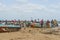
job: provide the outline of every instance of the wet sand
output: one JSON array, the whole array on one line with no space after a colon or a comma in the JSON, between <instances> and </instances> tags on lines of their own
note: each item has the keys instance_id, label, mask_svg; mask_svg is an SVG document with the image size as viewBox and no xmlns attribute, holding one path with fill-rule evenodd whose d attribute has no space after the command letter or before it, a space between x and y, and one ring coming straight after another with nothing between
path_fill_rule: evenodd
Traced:
<instances>
[{"instance_id":1,"label":"wet sand","mask_svg":"<svg viewBox=\"0 0 60 40\"><path fill-rule=\"evenodd\" d=\"M0 40L60 40L60 35L49 34L45 34L40 31L45 29L35 28L22 28L20 31L16 32L11 32L7 33L9 32L4 33L0 33Z\"/></svg>"}]
</instances>

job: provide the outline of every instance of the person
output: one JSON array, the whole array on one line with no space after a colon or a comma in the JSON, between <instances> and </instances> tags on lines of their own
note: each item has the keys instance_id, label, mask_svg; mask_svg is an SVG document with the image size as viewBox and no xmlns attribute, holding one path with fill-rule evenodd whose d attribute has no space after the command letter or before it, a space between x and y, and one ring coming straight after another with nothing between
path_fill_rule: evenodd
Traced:
<instances>
[{"instance_id":1,"label":"person","mask_svg":"<svg viewBox=\"0 0 60 40\"><path fill-rule=\"evenodd\" d=\"M54 21L54 27L58 26L57 20L55 18Z\"/></svg>"},{"instance_id":2,"label":"person","mask_svg":"<svg viewBox=\"0 0 60 40\"><path fill-rule=\"evenodd\" d=\"M40 22L41 28L43 27L43 18Z\"/></svg>"},{"instance_id":3,"label":"person","mask_svg":"<svg viewBox=\"0 0 60 40\"><path fill-rule=\"evenodd\" d=\"M32 22L31 25L32 28L36 27L35 26L35 22Z\"/></svg>"},{"instance_id":4,"label":"person","mask_svg":"<svg viewBox=\"0 0 60 40\"><path fill-rule=\"evenodd\" d=\"M54 27L54 22L55 21L51 20L51 27Z\"/></svg>"},{"instance_id":5,"label":"person","mask_svg":"<svg viewBox=\"0 0 60 40\"><path fill-rule=\"evenodd\" d=\"M35 18L34 22L36 23L37 21Z\"/></svg>"},{"instance_id":6,"label":"person","mask_svg":"<svg viewBox=\"0 0 60 40\"><path fill-rule=\"evenodd\" d=\"M46 23L47 28L50 28L50 21L48 19Z\"/></svg>"},{"instance_id":7,"label":"person","mask_svg":"<svg viewBox=\"0 0 60 40\"><path fill-rule=\"evenodd\" d=\"M31 24L30 21L28 21L28 25L26 26L30 27Z\"/></svg>"},{"instance_id":8,"label":"person","mask_svg":"<svg viewBox=\"0 0 60 40\"><path fill-rule=\"evenodd\" d=\"M33 20L30 21L33 22Z\"/></svg>"},{"instance_id":9,"label":"person","mask_svg":"<svg viewBox=\"0 0 60 40\"><path fill-rule=\"evenodd\" d=\"M39 24L39 20L38 18L38 22Z\"/></svg>"},{"instance_id":10,"label":"person","mask_svg":"<svg viewBox=\"0 0 60 40\"><path fill-rule=\"evenodd\" d=\"M20 24L20 20L18 20L19 26Z\"/></svg>"},{"instance_id":11,"label":"person","mask_svg":"<svg viewBox=\"0 0 60 40\"><path fill-rule=\"evenodd\" d=\"M25 29L26 26L26 23L23 23Z\"/></svg>"},{"instance_id":12,"label":"person","mask_svg":"<svg viewBox=\"0 0 60 40\"><path fill-rule=\"evenodd\" d=\"M24 22L22 20L20 23L21 28L24 27Z\"/></svg>"},{"instance_id":13,"label":"person","mask_svg":"<svg viewBox=\"0 0 60 40\"><path fill-rule=\"evenodd\" d=\"M5 25L7 25L7 20L5 20Z\"/></svg>"}]
</instances>

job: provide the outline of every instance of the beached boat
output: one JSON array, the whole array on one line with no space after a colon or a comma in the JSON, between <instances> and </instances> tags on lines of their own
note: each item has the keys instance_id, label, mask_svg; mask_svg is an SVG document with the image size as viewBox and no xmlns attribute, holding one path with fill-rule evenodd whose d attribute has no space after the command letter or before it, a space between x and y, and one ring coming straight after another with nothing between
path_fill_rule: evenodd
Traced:
<instances>
[{"instance_id":1,"label":"beached boat","mask_svg":"<svg viewBox=\"0 0 60 40\"><path fill-rule=\"evenodd\" d=\"M0 24L0 32L9 32L18 31L20 31L18 30L22 28L18 25L4 25Z\"/></svg>"}]
</instances>

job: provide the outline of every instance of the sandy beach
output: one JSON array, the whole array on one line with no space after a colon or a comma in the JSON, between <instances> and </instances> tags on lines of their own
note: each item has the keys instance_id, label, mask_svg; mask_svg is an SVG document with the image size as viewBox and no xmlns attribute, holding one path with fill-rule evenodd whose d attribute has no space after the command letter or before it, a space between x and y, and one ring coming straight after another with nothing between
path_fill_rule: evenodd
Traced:
<instances>
[{"instance_id":1,"label":"sandy beach","mask_svg":"<svg viewBox=\"0 0 60 40\"><path fill-rule=\"evenodd\" d=\"M0 33L0 40L60 40L60 35L48 34L41 33L41 30L43 29L37 28L21 28L23 29L19 29L21 30L17 32L12 32Z\"/></svg>"}]
</instances>

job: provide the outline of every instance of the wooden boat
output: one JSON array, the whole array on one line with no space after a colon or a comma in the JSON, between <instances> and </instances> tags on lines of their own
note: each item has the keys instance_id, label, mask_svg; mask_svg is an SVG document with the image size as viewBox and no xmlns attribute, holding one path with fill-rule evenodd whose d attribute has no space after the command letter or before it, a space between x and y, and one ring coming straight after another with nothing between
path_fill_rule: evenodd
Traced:
<instances>
[{"instance_id":1,"label":"wooden boat","mask_svg":"<svg viewBox=\"0 0 60 40\"><path fill-rule=\"evenodd\" d=\"M19 31L20 28L21 30L21 27L17 25L2 25L4 26L0 26L0 32L10 32Z\"/></svg>"}]
</instances>

